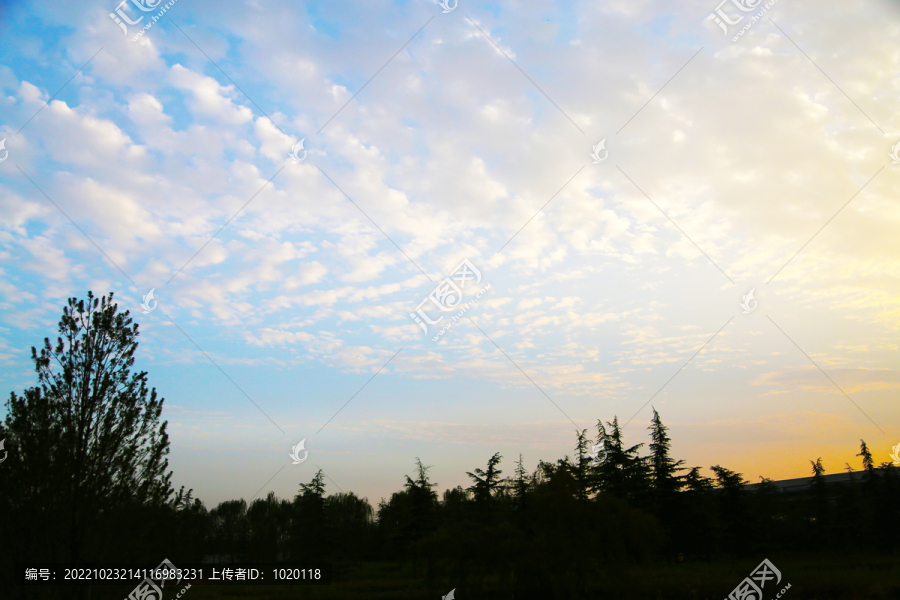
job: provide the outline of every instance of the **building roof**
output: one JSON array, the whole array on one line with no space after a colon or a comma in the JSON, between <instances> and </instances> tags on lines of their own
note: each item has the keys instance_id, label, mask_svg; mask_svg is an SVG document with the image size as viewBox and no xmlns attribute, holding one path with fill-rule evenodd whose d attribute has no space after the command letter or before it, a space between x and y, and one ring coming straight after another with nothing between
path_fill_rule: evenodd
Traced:
<instances>
[{"instance_id":1,"label":"building roof","mask_svg":"<svg viewBox=\"0 0 900 600\"><path fill-rule=\"evenodd\" d=\"M772 483L782 492L791 492L807 490L815 477L805 477L773 481ZM860 471L850 473L847 472L823 475L825 482L829 484L836 483L846 483L851 481L851 476L854 481L862 481L864 473ZM761 484L759 483L745 484L745 490L752 491L758 489ZM892 473L900 477L900 467L896 466L890 466ZM881 475L881 469L877 468L875 472Z\"/></svg>"}]
</instances>

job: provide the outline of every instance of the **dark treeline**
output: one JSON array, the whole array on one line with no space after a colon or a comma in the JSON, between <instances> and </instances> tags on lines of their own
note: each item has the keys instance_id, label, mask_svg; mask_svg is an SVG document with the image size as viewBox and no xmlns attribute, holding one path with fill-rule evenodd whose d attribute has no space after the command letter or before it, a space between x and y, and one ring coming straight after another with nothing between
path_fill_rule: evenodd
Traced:
<instances>
[{"instance_id":1,"label":"dark treeline","mask_svg":"<svg viewBox=\"0 0 900 600\"><path fill-rule=\"evenodd\" d=\"M205 553L223 561L293 559L344 561L383 560L412 564L414 571L437 584L446 581L475 593L487 582L529 591L591 588L591 577L600 570L657 561L685 561L799 552L896 552L900 547L900 521L896 507L900 481L889 462L876 467L865 442L861 441L862 472L852 473L849 483L826 483L821 460L810 461L813 480L806 491L782 494L768 478L749 492L741 474L717 465L710 467L715 477L705 478L698 467L687 469L670 457L667 429L654 409L648 454L639 454L642 444L626 447L617 420L597 425L597 442L605 441L609 456L599 465L591 460L586 431L577 436L574 455L552 463L541 461L533 473L526 472L521 455L509 477L503 474L499 453L489 458L486 466L467 473L472 485L445 490L440 498L425 466L419 460L402 488L375 509L351 492L326 495L322 470L291 500L279 499L272 493L247 505L243 500L223 502L207 513L198 506L195 535L205 540Z\"/></svg>"},{"instance_id":2,"label":"dark treeline","mask_svg":"<svg viewBox=\"0 0 900 600\"><path fill-rule=\"evenodd\" d=\"M111 295L100 300L89 295L86 302L71 299L61 321L58 342L32 351L39 384L9 398L5 422L0 428L9 455L0 470L0 586L10 589L13 563L25 561L141 562L156 565L164 556L174 563L216 561L325 561L351 568L366 561L380 561L408 568L437 594L457 588L469 598L495 597L498 589L509 590L517 598L580 597L584 590L597 589L620 569L644 565L811 552L848 553L869 552L896 553L900 548L900 478L888 462L876 465L864 440L860 447L861 468L848 483L828 483L821 460L811 461L812 484L800 493L783 493L768 479L749 491L741 474L718 465L711 466L712 478L672 457L668 430L654 408L647 444L627 445L617 419L577 433L572 455L527 471L521 455L510 464L498 453L467 474L471 485L438 492L426 466L418 459L401 488L375 508L352 492L328 494L321 470L290 499L279 499L272 493L252 501L230 500L208 510L190 491L172 489L166 458L169 444L162 413L163 401L147 384L147 373L132 373L138 330L126 313L118 313ZM603 445L606 458L596 462L591 455L592 444Z\"/></svg>"}]
</instances>

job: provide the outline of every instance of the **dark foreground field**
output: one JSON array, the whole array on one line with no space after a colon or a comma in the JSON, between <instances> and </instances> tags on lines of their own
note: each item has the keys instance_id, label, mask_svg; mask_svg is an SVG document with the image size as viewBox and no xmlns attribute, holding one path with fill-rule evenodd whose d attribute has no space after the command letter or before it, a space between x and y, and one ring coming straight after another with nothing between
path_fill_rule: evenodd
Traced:
<instances>
[{"instance_id":1,"label":"dark foreground field","mask_svg":"<svg viewBox=\"0 0 900 600\"><path fill-rule=\"evenodd\" d=\"M516 591L487 582L480 586L463 581L431 582L431 590L420 567L418 577L414 579L411 564L404 564L401 569L396 563L372 562L335 565L334 583L329 586L222 586L195 584L182 594L181 600L279 600L291 598L313 598L321 600L346 600L439 599L453 589L458 600L480 599L581 598L660 600L727 600L730 593L759 563L753 560L695 562L626 569L600 574L593 589L575 589L564 573L560 573L559 589L533 593L526 589ZM764 591L764 600L770 600L791 584L781 597L787 600L895 600L900 598L900 558L873 555L837 556L808 555L803 557L768 557L782 572L782 581L776 586L769 582ZM132 588L93 587L90 600L123 600Z\"/></svg>"}]
</instances>

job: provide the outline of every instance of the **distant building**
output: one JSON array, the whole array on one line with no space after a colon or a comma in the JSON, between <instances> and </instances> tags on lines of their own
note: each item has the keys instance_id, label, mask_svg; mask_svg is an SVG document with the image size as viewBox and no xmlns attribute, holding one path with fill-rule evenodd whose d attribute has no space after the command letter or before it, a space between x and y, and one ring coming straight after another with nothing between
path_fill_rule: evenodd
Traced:
<instances>
[{"instance_id":1,"label":"distant building","mask_svg":"<svg viewBox=\"0 0 900 600\"><path fill-rule=\"evenodd\" d=\"M815 477L810 476L806 477L772 481L772 483L782 492L795 492L807 490ZM864 474L864 471L855 471L851 474L846 472L831 474L827 474L822 476L826 483L830 484L835 483L847 483L851 481L861 482ZM745 489L749 491L753 491L759 488L762 483L745 484ZM900 467L892 466L890 468L893 475L900 477ZM876 474L881 476L884 471L880 468L876 468Z\"/></svg>"}]
</instances>

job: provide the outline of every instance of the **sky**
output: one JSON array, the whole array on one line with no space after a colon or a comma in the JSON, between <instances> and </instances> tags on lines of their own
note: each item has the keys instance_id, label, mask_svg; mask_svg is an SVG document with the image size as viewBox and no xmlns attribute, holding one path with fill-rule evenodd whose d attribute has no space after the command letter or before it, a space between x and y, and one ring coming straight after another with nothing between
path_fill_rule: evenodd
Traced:
<instances>
[{"instance_id":1,"label":"sky","mask_svg":"<svg viewBox=\"0 0 900 600\"><path fill-rule=\"evenodd\" d=\"M29 348L54 335L66 298L111 293L140 326L137 366L165 400L174 484L187 486L210 508L227 499L293 495L322 468L328 492L353 491L375 503L400 489L420 457L440 490L471 483L466 475L500 451L505 475L521 454L527 468L573 455L576 431L618 418L628 444L646 443L653 406L669 428L674 456L692 466L726 465L751 482L811 475L809 461L821 457L828 473L861 466L855 455L863 438L880 464L900 441L900 204L900 4L886 0L818 2L784 0L551 2L519 1L214 2L203 0L91 0L75 3L5 2L0 10L0 384L4 396L36 384Z\"/></svg>"}]
</instances>

